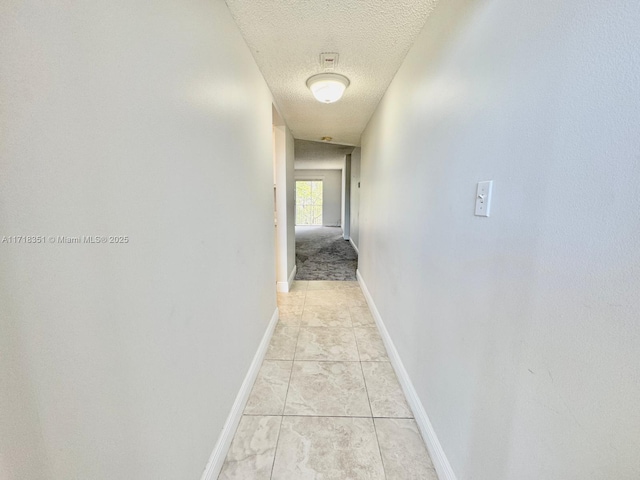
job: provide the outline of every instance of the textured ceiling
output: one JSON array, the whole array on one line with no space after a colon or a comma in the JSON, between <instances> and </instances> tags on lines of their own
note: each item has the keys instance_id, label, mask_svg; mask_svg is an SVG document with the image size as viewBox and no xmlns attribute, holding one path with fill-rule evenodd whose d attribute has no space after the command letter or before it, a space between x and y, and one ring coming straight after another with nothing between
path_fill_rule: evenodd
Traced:
<instances>
[{"instance_id":1,"label":"textured ceiling","mask_svg":"<svg viewBox=\"0 0 640 480\"><path fill-rule=\"evenodd\" d=\"M361 133L435 4L435 0L225 0L271 90L282 114L295 138L318 141L324 136L332 137L335 144L359 145ZM322 71L319 58L321 52L338 52L340 56L335 72L347 76L351 83L342 100L333 104L322 104L316 101L306 86L306 79Z\"/></svg>"},{"instance_id":2,"label":"textured ceiling","mask_svg":"<svg viewBox=\"0 0 640 480\"><path fill-rule=\"evenodd\" d=\"M305 140L295 140L295 169L342 169L344 166L345 156L354 150L354 146L348 146L309 141Z\"/></svg>"}]
</instances>

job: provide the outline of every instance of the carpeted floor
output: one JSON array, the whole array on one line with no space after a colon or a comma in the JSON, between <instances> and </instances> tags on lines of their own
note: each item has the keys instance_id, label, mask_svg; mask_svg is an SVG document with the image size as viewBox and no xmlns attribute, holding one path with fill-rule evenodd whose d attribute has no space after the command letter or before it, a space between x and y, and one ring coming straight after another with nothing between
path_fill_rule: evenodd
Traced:
<instances>
[{"instance_id":1,"label":"carpeted floor","mask_svg":"<svg viewBox=\"0 0 640 480\"><path fill-rule=\"evenodd\" d=\"M342 239L342 229L338 227L308 227L296 226L296 263L297 269L296 280L329 280L356 281L357 255L349 241Z\"/></svg>"}]
</instances>

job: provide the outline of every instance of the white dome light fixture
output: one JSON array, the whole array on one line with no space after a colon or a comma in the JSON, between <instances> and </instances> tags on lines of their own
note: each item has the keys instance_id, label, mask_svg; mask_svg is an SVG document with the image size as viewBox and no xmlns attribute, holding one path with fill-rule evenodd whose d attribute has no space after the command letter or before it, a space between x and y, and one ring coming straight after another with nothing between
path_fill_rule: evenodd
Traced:
<instances>
[{"instance_id":1,"label":"white dome light fixture","mask_svg":"<svg viewBox=\"0 0 640 480\"><path fill-rule=\"evenodd\" d=\"M317 100L322 103L333 103L340 100L350 83L349 79L347 77L333 73L322 73L310 77L307 81L307 85Z\"/></svg>"}]
</instances>

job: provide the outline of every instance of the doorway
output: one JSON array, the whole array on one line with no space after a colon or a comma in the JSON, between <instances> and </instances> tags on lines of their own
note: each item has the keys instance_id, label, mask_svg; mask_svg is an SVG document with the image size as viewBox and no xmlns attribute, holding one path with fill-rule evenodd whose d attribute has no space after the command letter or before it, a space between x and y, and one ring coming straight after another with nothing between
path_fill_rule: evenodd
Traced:
<instances>
[{"instance_id":1,"label":"doorway","mask_svg":"<svg viewBox=\"0 0 640 480\"><path fill-rule=\"evenodd\" d=\"M323 180L296 180L296 208L295 225L323 225L323 217L322 213L323 201Z\"/></svg>"},{"instance_id":2,"label":"doorway","mask_svg":"<svg viewBox=\"0 0 640 480\"><path fill-rule=\"evenodd\" d=\"M295 261L295 210L294 141L292 135L274 106L272 106L273 128L273 177L275 253L275 280L277 292L288 292L293 282L296 270Z\"/></svg>"}]
</instances>

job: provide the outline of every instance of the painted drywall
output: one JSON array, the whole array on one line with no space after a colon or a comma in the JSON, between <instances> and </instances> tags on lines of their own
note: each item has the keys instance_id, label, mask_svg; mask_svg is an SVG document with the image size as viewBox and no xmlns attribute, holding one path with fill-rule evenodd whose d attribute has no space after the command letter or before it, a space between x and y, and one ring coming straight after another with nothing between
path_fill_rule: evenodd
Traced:
<instances>
[{"instance_id":1,"label":"painted drywall","mask_svg":"<svg viewBox=\"0 0 640 480\"><path fill-rule=\"evenodd\" d=\"M372 118L362 138L359 269L400 354L458 480L577 480L586 478L635 480L640 477L640 369L640 195L640 103L640 7L636 0L610 2L561 0L530 2L452 0L439 3ZM473 216L477 181L494 180L491 218Z\"/></svg>"},{"instance_id":2,"label":"painted drywall","mask_svg":"<svg viewBox=\"0 0 640 480\"><path fill-rule=\"evenodd\" d=\"M342 170L295 170L295 180L323 180L323 225L328 226L341 226L342 204Z\"/></svg>"},{"instance_id":3,"label":"painted drywall","mask_svg":"<svg viewBox=\"0 0 640 480\"><path fill-rule=\"evenodd\" d=\"M351 173L350 180L351 184L350 201L350 239L357 248L359 248L359 220L360 198L360 187L361 153L361 148L357 147L351 155Z\"/></svg>"},{"instance_id":4,"label":"painted drywall","mask_svg":"<svg viewBox=\"0 0 640 480\"><path fill-rule=\"evenodd\" d=\"M4 480L133 479L197 479L201 475L275 308L271 111L272 97L223 1L78 2L63 7L58 2L8 1L0 6L1 113L0 236L44 236L44 243L0 243L0 477ZM107 243L61 243L58 237L107 236ZM121 238L124 243L109 243L109 237Z\"/></svg>"},{"instance_id":5,"label":"painted drywall","mask_svg":"<svg viewBox=\"0 0 640 480\"><path fill-rule=\"evenodd\" d=\"M351 185L351 153L345 156L344 168L342 170L342 194L341 198L342 206L342 211L341 224L343 228L343 238L348 241L350 237L350 207Z\"/></svg>"},{"instance_id":6,"label":"painted drywall","mask_svg":"<svg viewBox=\"0 0 640 480\"><path fill-rule=\"evenodd\" d=\"M287 283L293 272L295 265L295 190L294 167L294 138L285 123L274 127L274 152L277 217L276 234L276 270L278 289L282 291L288 291L289 286Z\"/></svg>"},{"instance_id":7,"label":"painted drywall","mask_svg":"<svg viewBox=\"0 0 640 480\"><path fill-rule=\"evenodd\" d=\"M295 256L295 166L295 141L291 132L287 127L286 134L286 150L287 154L286 159L286 180L287 198L286 202L287 208L287 269L290 279L296 265Z\"/></svg>"}]
</instances>

